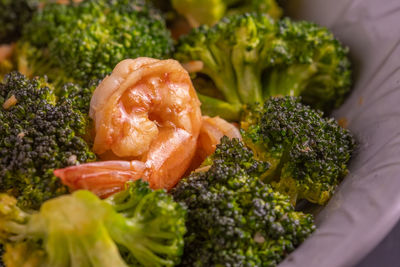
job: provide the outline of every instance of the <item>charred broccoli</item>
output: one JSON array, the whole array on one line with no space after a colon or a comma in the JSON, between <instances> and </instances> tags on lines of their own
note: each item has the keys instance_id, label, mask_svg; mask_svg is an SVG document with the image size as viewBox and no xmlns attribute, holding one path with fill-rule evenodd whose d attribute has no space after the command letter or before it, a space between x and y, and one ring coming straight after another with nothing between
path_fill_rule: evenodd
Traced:
<instances>
[{"instance_id":1,"label":"charred broccoli","mask_svg":"<svg viewBox=\"0 0 400 267\"><path fill-rule=\"evenodd\" d=\"M158 58L165 58L170 56L173 48L172 39L163 19L157 10L147 4L142 0L88 0L78 3L71 3L64 5L49 3L33 17L32 22L25 28L22 40L18 45L17 51L19 68L21 72L33 75L47 75L50 82L61 84L70 81L86 86L91 80L100 79L111 72L114 66L123 59L144 56Z\"/></svg>"},{"instance_id":2,"label":"charred broccoli","mask_svg":"<svg viewBox=\"0 0 400 267\"><path fill-rule=\"evenodd\" d=\"M201 26L179 40L175 57L182 62L201 61L203 65L199 72L212 80L220 95L210 95L200 94L204 113L211 116L218 115L229 120L239 120L243 105L256 102L261 103L270 96L303 96L303 101L315 108L323 108L328 111L341 104L350 87L350 65L347 56L347 50L337 41L329 30L309 22L292 22L289 18L274 23L268 16L257 14L244 14L224 18L213 27Z\"/></svg>"},{"instance_id":3,"label":"charred broccoli","mask_svg":"<svg viewBox=\"0 0 400 267\"><path fill-rule=\"evenodd\" d=\"M183 236L186 230L185 225L185 209L178 204L163 190L154 191L149 188L148 183L139 180L128 185L125 190L105 200L100 199L90 191L79 191L47 201L41 206L40 211L26 212L17 207L15 199L5 194L0 195L0 239L5 245L6 251L3 258L7 266L69 266L73 267L84 266L110 267L143 266L172 266L179 263L183 248Z\"/></svg>"},{"instance_id":4,"label":"charred broccoli","mask_svg":"<svg viewBox=\"0 0 400 267\"><path fill-rule=\"evenodd\" d=\"M0 26L0 43L9 43L17 40L21 35L23 26L30 21L34 13L37 9L39 4L39 0L0 0Z\"/></svg>"},{"instance_id":5,"label":"charred broccoli","mask_svg":"<svg viewBox=\"0 0 400 267\"><path fill-rule=\"evenodd\" d=\"M242 14L248 12L258 12L267 14L276 19L280 17L282 13L281 9L278 5L275 0L172 0L172 4L175 9L188 20L192 27L197 27L204 24L212 26L216 23L223 17L227 15L238 14Z\"/></svg>"},{"instance_id":6,"label":"charred broccoli","mask_svg":"<svg viewBox=\"0 0 400 267\"><path fill-rule=\"evenodd\" d=\"M300 199L306 199L311 202L323 205L329 200L338 184L347 173L347 165L355 145L354 140L350 132L340 127L334 119L322 117L322 112L313 110L308 106L301 104L296 97L284 97L282 98L271 98L262 105L252 105L248 106L244 117L241 123L243 140L248 147L252 148L257 158L270 163L271 167L263 176L265 182L271 183L272 187L282 193L289 195L293 203Z\"/></svg>"},{"instance_id":7,"label":"charred broccoli","mask_svg":"<svg viewBox=\"0 0 400 267\"><path fill-rule=\"evenodd\" d=\"M312 216L295 211L287 196L273 191L270 185L264 183L257 177L268 169L268 164L254 159L253 152L236 139L230 140L224 136L211 159L211 167L206 171L193 172L188 178L184 178L172 191L175 200L184 203L188 209L188 214L186 224L188 233L185 237L185 248L181 266L275 266L290 252L303 242L312 232L314 228Z\"/></svg>"},{"instance_id":8,"label":"charred broccoli","mask_svg":"<svg viewBox=\"0 0 400 267\"><path fill-rule=\"evenodd\" d=\"M54 169L94 160L96 156L90 151L88 143L81 137L86 135L89 123L89 118L87 112L89 104L80 101L87 101L91 93L89 89L82 90L79 86L70 84L59 91L48 85L45 79L37 78L30 80L17 72L13 72L5 77L4 83L0 83L0 140L0 191L9 193L18 198L20 207L37 208L44 201L67 191L53 174Z\"/></svg>"}]
</instances>

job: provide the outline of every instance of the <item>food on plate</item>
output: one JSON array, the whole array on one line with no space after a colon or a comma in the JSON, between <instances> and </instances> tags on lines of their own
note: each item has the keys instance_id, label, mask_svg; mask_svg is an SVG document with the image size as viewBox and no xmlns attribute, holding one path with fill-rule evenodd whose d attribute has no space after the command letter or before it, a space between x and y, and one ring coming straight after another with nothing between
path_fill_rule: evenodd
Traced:
<instances>
[{"instance_id":1,"label":"food on plate","mask_svg":"<svg viewBox=\"0 0 400 267\"><path fill-rule=\"evenodd\" d=\"M84 101L89 99L92 93L72 84L67 85L61 89L52 87L42 78L29 79L19 73L13 72L6 76L4 81L0 85L0 175L1 179L0 191L10 193L18 199L18 205L27 208L38 208L43 201L66 192L65 188L53 174L54 169L94 160L96 157L83 137L85 136L89 125L88 107L84 107Z\"/></svg>"},{"instance_id":2,"label":"food on plate","mask_svg":"<svg viewBox=\"0 0 400 267\"><path fill-rule=\"evenodd\" d=\"M120 192L105 200L101 200L95 195L88 191L79 191L44 202L39 211L25 211L16 206L16 199L4 194L0 194L0 238L5 247L4 261L7 266L94 266L98 267L155 266L172 266L179 263L183 248L183 236L186 232L185 223L185 209L163 190L152 191L146 182L139 180L127 185L124 191Z\"/></svg>"},{"instance_id":3,"label":"food on plate","mask_svg":"<svg viewBox=\"0 0 400 267\"><path fill-rule=\"evenodd\" d=\"M21 36L23 27L25 24L31 20L34 13L39 5L40 0L0 0L0 43L9 43L17 40Z\"/></svg>"},{"instance_id":4,"label":"food on plate","mask_svg":"<svg viewBox=\"0 0 400 267\"><path fill-rule=\"evenodd\" d=\"M270 98L262 105L247 105L246 115L240 124L244 143L253 150L257 158L271 164L269 170L262 175L264 181L270 183L274 189L289 196L294 205L297 200L306 199L311 202L323 205L327 203L339 183L348 172L347 165L353 151L355 144L352 134L347 130L342 128L334 119L322 117L322 112L311 109L310 107L300 103L298 98L290 97Z\"/></svg>"},{"instance_id":5,"label":"food on plate","mask_svg":"<svg viewBox=\"0 0 400 267\"><path fill-rule=\"evenodd\" d=\"M257 102L261 103L270 96L288 95L293 96L301 95L304 103L309 104L313 107L328 111L340 105L350 89L351 82L350 75L350 65L347 56L347 50L337 41L329 30L310 22L294 22L289 19L284 19L276 22L267 16L258 14L244 14L224 18L212 27L204 25L192 30L189 34L181 38L176 49L175 58L184 63L195 61L200 61L204 65L195 73L200 73L212 80L219 95L206 95L198 91L204 115L217 116L230 120L238 121L244 104Z\"/></svg>"},{"instance_id":6,"label":"food on plate","mask_svg":"<svg viewBox=\"0 0 400 267\"><path fill-rule=\"evenodd\" d=\"M355 144L352 134L326 115L341 104L351 88L351 72L348 51L328 29L306 21L295 22L288 18L278 20L283 12L274 0L15 0L0 0L0 21L5 25L0 31L0 76L6 77L0 84L0 253L7 267L70 266L276 266L316 229L308 207L326 204L345 175ZM176 43L170 37L186 33Z\"/></svg>"},{"instance_id":7,"label":"food on plate","mask_svg":"<svg viewBox=\"0 0 400 267\"><path fill-rule=\"evenodd\" d=\"M275 0L172 0L172 4L174 8L179 13L185 17L192 27L197 27L204 24L209 25L213 25L225 16L235 14L243 14L243 13L256 11L262 13L268 14L273 18L278 19L283 12Z\"/></svg>"},{"instance_id":8,"label":"food on plate","mask_svg":"<svg viewBox=\"0 0 400 267\"><path fill-rule=\"evenodd\" d=\"M51 83L60 84L71 81L84 85L89 84L92 79L101 79L111 72L115 65L123 59L145 56L163 59L170 56L173 48L172 40L159 11L146 4L144 0L125 0L119 1L97 0L87 0L79 3L71 3L64 5L53 3L46 4L44 8L37 12L30 23L24 29L24 33L17 47L17 63L19 71L29 76L40 76L47 75Z\"/></svg>"},{"instance_id":9,"label":"food on plate","mask_svg":"<svg viewBox=\"0 0 400 267\"><path fill-rule=\"evenodd\" d=\"M94 122L95 134L93 150L101 158L111 160L75 166L56 171L55 174L61 178L64 184L68 185L72 190L81 189L91 190L100 196L106 196L122 189L126 181L143 178L149 181L151 188L163 188L170 189L176 184L188 168L195 153L197 140L201 125L201 117L200 104L188 74L176 60L159 60L148 58L139 58L134 60L128 59L118 64L110 76L106 77L93 93L90 108L90 115Z\"/></svg>"},{"instance_id":10,"label":"food on plate","mask_svg":"<svg viewBox=\"0 0 400 267\"><path fill-rule=\"evenodd\" d=\"M182 266L275 266L288 254L304 241L314 230L312 215L308 215L295 211L287 196L274 191L270 185L263 183L258 176L268 168L269 164L254 159L252 151L244 146L238 139L230 139L224 137L210 160L211 164L209 170L193 172L189 177L182 179L172 191L175 200L183 203L187 206L188 214L186 221L187 231L182 262Z\"/></svg>"}]
</instances>

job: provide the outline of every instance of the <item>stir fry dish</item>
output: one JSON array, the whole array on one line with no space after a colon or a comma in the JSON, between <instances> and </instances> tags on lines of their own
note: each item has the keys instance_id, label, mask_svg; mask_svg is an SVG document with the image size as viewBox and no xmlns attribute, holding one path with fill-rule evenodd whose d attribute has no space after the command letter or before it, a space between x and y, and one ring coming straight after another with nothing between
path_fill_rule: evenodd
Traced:
<instances>
[{"instance_id":1,"label":"stir fry dish","mask_svg":"<svg viewBox=\"0 0 400 267\"><path fill-rule=\"evenodd\" d=\"M285 10L279 1L271 0L146 0L0 0L0 148L0 266L15 267L223 266L276 266L317 230L311 208L326 205L345 176L356 144L353 134L330 116L330 112L341 105L351 90L351 67L347 49L328 29L307 21L296 21L284 16Z\"/></svg>"}]
</instances>

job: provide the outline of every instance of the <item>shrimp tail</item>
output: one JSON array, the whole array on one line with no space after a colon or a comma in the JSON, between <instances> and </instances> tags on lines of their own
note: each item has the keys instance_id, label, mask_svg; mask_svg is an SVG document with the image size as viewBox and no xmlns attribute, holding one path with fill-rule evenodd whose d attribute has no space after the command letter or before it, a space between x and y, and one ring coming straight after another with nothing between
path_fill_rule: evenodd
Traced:
<instances>
[{"instance_id":1,"label":"shrimp tail","mask_svg":"<svg viewBox=\"0 0 400 267\"><path fill-rule=\"evenodd\" d=\"M141 178L146 180L146 168L145 164L139 161L104 161L102 162L97 162L84 164L55 170L54 175L60 178L63 184L67 186L72 191L83 189L89 190L102 198L106 197L123 189L126 182L136 180Z\"/></svg>"}]
</instances>

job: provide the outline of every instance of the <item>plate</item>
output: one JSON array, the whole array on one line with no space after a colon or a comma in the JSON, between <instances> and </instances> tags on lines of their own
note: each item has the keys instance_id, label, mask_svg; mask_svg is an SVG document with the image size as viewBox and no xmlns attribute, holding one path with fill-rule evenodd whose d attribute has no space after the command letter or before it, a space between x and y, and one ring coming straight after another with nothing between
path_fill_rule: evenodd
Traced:
<instances>
[{"instance_id":1,"label":"plate","mask_svg":"<svg viewBox=\"0 0 400 267\"><path fill-rule=\"evenodd\" d=\"M334 117L346 122L348 128L354 133L359 144L356 152L350 163L350 172L326 207L316 217L317 231L281 263L279 267L334 267L354 265L369 253L389 232L400 218L400 26L400 0L324 0L299 0L288 3L289 15L297 19L311 20L327 27L346 45L350 47L350 55L354 69L354 89L342 107L333 113Z\"/></svg>"}]
</instances>

